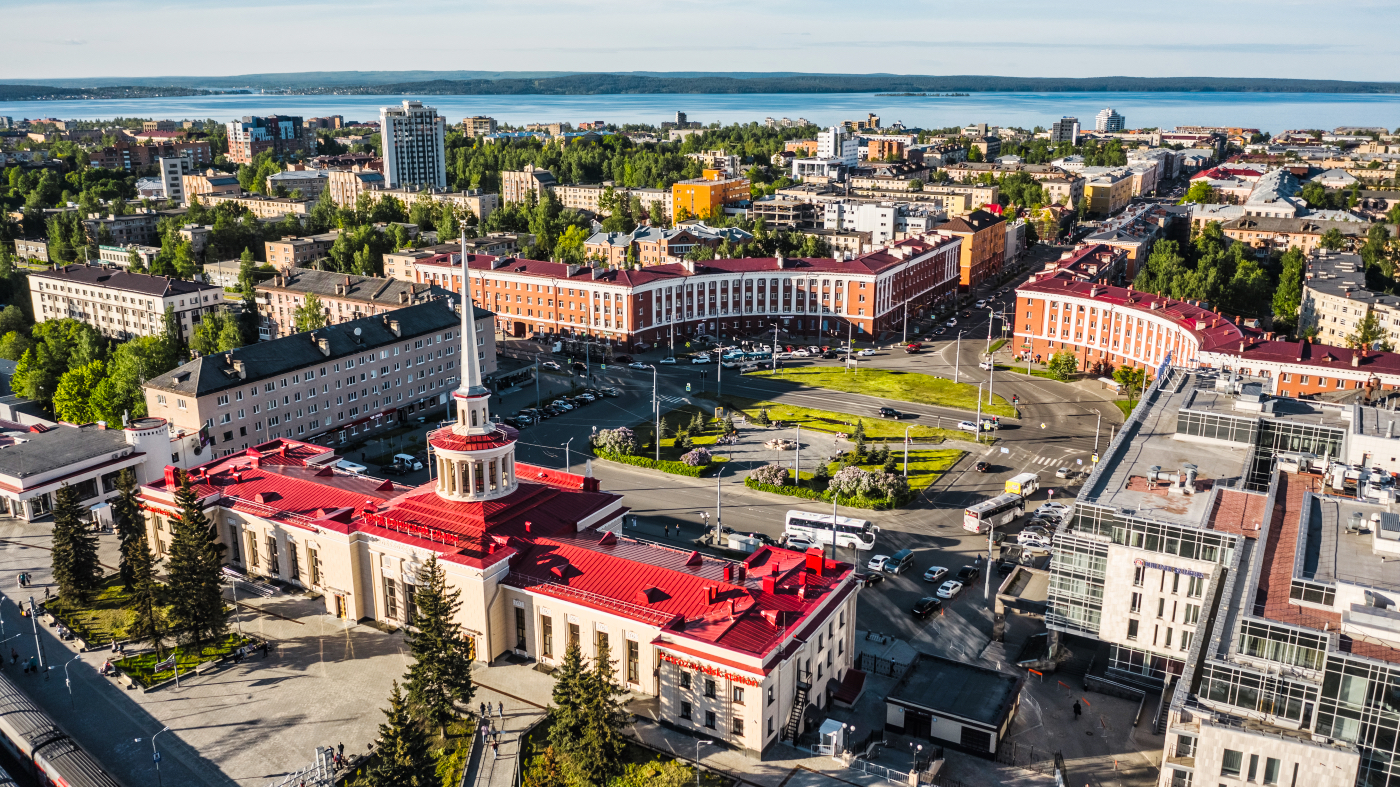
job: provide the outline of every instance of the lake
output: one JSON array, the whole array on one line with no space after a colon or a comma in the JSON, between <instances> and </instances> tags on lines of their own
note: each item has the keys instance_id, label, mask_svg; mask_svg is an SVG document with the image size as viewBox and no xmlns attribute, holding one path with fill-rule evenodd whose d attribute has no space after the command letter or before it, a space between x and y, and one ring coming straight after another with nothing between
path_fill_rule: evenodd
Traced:
<instances>
[{"instance_id":1,"label":"lake","mask_svg":"<svg viewBox=\"0 0 1400 787\"><path fill-rule=\"evenodd\" d=\"M1189 93L983 93L953 97L909 97L866 94L671 94L560 96L417 96L237 95L120 100L0 102L0 115L25 118L99 119L114 116L227 120L247 115L281 114L314 117L338 114L353 120L377 119L379 107L415 97L434 107L452 124L472 115L489 115L504 123L605 121L614 124L637 123L657 124L674 118L676 110L686 112L690 120L706 123L762 122L765 117L804 117L822 126L875 113L887 124L899 120L909 127L938 128L980 122L1006 126L1045 126L1064 115L1079 117L1082 126L1092 127L1096 112L1109 105L1125 116L1129 128L1210 125L1253 127L1276 133L1287 129L1310 128L1330 129L1342 125L1400 127L1400 94Z\"/></svg>"}]
</instances>

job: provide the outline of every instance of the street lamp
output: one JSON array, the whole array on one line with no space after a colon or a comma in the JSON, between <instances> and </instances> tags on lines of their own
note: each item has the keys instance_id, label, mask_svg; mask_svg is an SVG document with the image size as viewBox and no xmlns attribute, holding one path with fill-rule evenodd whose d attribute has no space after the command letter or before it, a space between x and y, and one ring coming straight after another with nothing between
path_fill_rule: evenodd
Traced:
<instances>
[{"instance_id":1,"label":"street lamp","mask_svg":"<svg viewBox=\"0 0 1400 787\"><path fill-rule=\"evenodd\" d=\"M161 785L160 767L161 756L156 748L156 739L158 735L168 731L170 728L166 726L151 737L151 741L153 750L153 759L157 774L158 787ZM141 743L143 738L134 738L134 742Z\"/></svg>"},{"instance_id":2,"label":"street lamp","mask_svg":"<svg viewBox=\"0 0 1400 787\"><path fill-rule=\"evenodd\" d=\"M988 364L988 405L993 404L992 381L994 373L994 364L992 361L991 342L992 324L995 318L996 313L993 306L989 306L988 329L988 338L986 355Z\"/></svg>"},{"instance_id":3,"label":"street lamp","mask_svg":"<svg viewBox=\"0 0 1400 787\"><path fill-rule=\"evenodd\" d=\"M64 664L65 672L65 684L70 696L70 708L74 707L71 682L69 675L69 667L73 661L75 661L81 658L81 654L75 656Z\"/></svg>"},{"instance_id":4,"label":"street lamp","mask_svg":"<svg viewBox=\"0 0 1400 787\"><path fill-rule=\"evenodd\" d=\"M570 453L570 445L573 438L571 436L564 445L566 449L566 464L565 471L568 472L571 470Z\"/></svg>"},{"instance_id":5,"label":"street lamp","mask_svg":"<svg viewBox=\"0 0 1400 787\"><path fill-rule=\"evenodd\" d=\"M911 772L917 770L917 758L923 747L922 744L915 744L911 742L910 745L912 752Z\"/></svg>"},{"instance_id":6,"label":"street lamp","mask_svg":"<svg viewBox=\"0 0 1400 787\"><path fill-rule=\"evenodd\" d=\"M903 475L907 480L908 474L909 450L909 430L913 427L909 424L906 428L906 433L904 439L904 460Z\"/></svg>"},{"instance_id":7,"label":"street lamp","mask_svg":"<svg viewBox=\"0 0 1400 787\"><path fill-rule=\"evenodd\" d=\"M959 382L960 364L960 344L963 331L959 331L957 338L957 342L955 356L955 376L954 380L955 384Z\"/></svg>"},{"instance_id":8,"label":"street lamp","mask_svg":"<svg viewBox=\"0 0 1400 787\"><path fill-rule=\"evenodd\" d=\"M655 433L656 455L656 461L659 461L659 454L661 435L661 416L657 388L658 379L656 365L648 365L653 371L653 408L656 415L656 428Z\"/></svg>"},{"instance_id":9,"label":"street lamp","mask_svg":"<svg viewBox=\"0 0 1400 787\"><path fill-rule=\"evenodd\" d=\"M701 764L700 757L700 745L710 745L714 743L712 740L707 740L697 739L696 744L696 785L699 786Z\"/></svg>"}]
</instances>

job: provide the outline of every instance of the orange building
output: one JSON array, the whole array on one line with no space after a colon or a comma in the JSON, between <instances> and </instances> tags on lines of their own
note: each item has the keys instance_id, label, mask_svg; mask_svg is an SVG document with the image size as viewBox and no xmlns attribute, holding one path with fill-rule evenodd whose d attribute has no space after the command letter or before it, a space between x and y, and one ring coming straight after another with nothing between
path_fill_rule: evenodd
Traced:
<instances>
[{"instance_id":1,"label":"orange building","mask_svg":"<svg viewBox=\"0 0 1400 787\"><path fill-rule=\"evenodd\" d=\"M871 161L884 161L890 158L900 159L904 158L905 148L904 141L897 139L887 139L869 138L867 142L867 158Z\"/></svg>"},{"instance_id":2,"label":"orange building","mask_svg":"<svg viewBox=\"0 0 1400 787\"><path fill-rule=\"evenodd\" d=\"M747 201L750 197L750 182L744 178L725 178L720 170L704 170L705 178L681 181L673 185L672 215L678 221L685 217L706 218L720 213L726 205Z\"/></svg>"},{"instance_id":3,"label":"orange building","mask_svg":"<svg viewBox=\"0 0 1400 787\"><path fill-rule=\"evenodd\" d=\"M965 290L976 286L999 271L1005 257L1006 230L1004 218L982 210L976 210L966 216L955 218L935 228L942 233L962 238L960 287Z\"/></svg>"}]
</instances>

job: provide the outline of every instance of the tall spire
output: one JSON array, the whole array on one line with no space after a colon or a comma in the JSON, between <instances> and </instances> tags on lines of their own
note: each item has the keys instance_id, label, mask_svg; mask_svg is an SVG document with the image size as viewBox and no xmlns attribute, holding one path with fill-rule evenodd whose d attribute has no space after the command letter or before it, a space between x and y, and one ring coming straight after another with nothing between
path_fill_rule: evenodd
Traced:
<instances>
[{"instance_id":1,"label":"tall spire","mask_svg":"<svg viewBox=\"0 0 1400 787\"><path fill-rule=\"evenodd\" d=\"M468 270L465 237L463 232L461 257L462 273L460 294L461 300L462 370L462 378L458 391L461 396L472 397L490 396L490 391L483 386L480 362L478 356L473 302L470 294L471 290Z\"/></svg>"}]
</instances>

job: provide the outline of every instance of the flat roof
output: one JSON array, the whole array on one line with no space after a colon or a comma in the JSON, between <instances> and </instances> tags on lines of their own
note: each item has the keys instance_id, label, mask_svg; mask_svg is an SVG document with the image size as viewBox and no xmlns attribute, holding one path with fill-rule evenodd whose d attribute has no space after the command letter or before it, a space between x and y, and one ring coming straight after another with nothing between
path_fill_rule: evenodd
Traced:
<instances>
[{"instance_id":1,"label":"flat roof","mask_svg":"<svg viewBox=\"0 0 1400 787\"><path fill-rule=\"evenodd\" d=\"M921 653L914 666L887 697L887 701L903 706L924 709L938 715L954 716L998 729L1017 702L1022 681L1019 677L987 668Z\"/></svg>"},{"instance_id":2,"label":"flat roof","mask_svg":"<svg viewBox=\"0 0 1400 787\"><path fill-rule=\"evenodd\" d=\"M1369 521L1372 514L1386 512L1387 507L1334 496L1311 495L1304 520L1305 529L1300 538L1295 563L1302 578L1330 584L1347 583L1400 592L1400 561L1382 561L1373 548L1375 524ZM1347 523L1356 514L1360 515L1364 528L1363 532L1347 533Z\"/></svg>"},{"instance_id":3,"label":"flat roof","mask_svg":"<svg viewBox=\"0 0 1400 787\"><path fill-rule=\"evenodd\" d=\"M1263 417L1347 430L1352 421L1345 414L1353 409L1352 405L1298 399L1269 397L1266 402L1251 402L1234 395L1210 389L1201 389L1193 392L1183 407L1192 410L1255 419Z\"/></svg>"},{"instance_id":4,"label":"flat roof","mask_svg":"<svg viewBox=\"0 0 1400 787\"><path fill-rule=\"evenodd\" d=\"M121 429L106 429L94 424L79 427L65 426L55 427L39 432L27 430L15 435L16 443L0 450L0 474L22 479L43 474L112 454L126 451L129 446Z\"/></svg>"},{"instance_id":5,"label":"flat roof","mask_svg":"<svg viewBox=\"0 0 1400 787\"><path fill-rule=\"evenodd\" d=\"M1196 374L1177 368L1166 385L1151 392L1142 419L1124 427L1126 434L1116 441L1101 463L1105 470L1094 477L1092 485L1081 490L1079 501L1113 508L1156 520L1198 527L1206 527L1213 489L1225 482L1234 482L1244 474L1246 459L1252 446L1244 443L1213 443L1207 451L1198 443L1177 437L1178 411L1199 392L1194 389ZM1167 483L1147 483L1144 475L1154 466L1166 473L1174 473L1187 463L1196 465L1198 473L1194 493L1187 495L1170 489ZM1175 376L1186 374L1187 379L1178 381Z\"/></svg>"}]
</instances>

